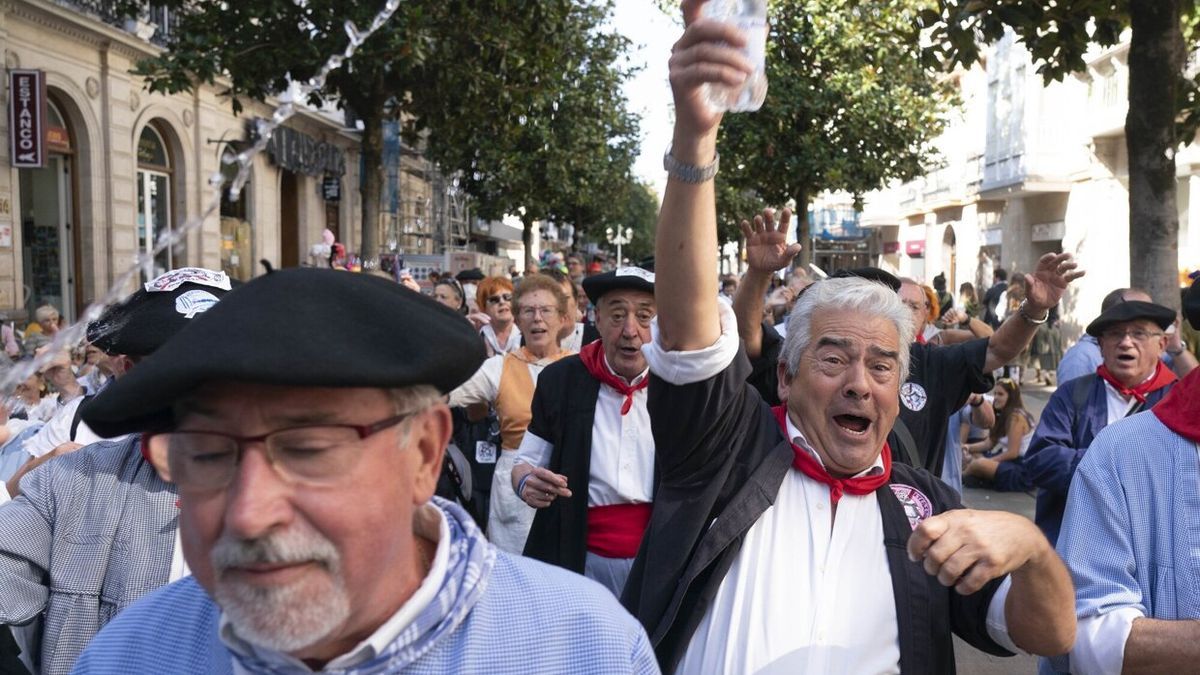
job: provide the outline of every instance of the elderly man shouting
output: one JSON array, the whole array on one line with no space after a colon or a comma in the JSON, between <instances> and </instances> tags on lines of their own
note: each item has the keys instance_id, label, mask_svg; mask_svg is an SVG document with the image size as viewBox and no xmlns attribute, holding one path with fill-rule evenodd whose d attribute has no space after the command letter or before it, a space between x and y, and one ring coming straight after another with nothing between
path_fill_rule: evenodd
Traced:
<instances>
[{"instance_id":1,"label":"elderly man shouting","mask_svg":"<svg viewBox=\"0 0 1200 675\"><path fill-rule=\"evenodd\" d=\"M452 425L442 395L465 380L483 361L483 347L468 323L451 310L382 278L314 269L294 269L267 274L238 289L90 404L84 419L103 434L152 429L145 446L152 464L178 489L182 550L194 576L165 587L128 608L98 636L78 662L77 672L305 673L325 669L344 673L443 672L656 672L644 632L602 587L559 569L497 552L459 506L432 497Z\"/></svg>"},{"instance_id":2,"label":"elderly man shouting","mask_svg":"<svg viewBox=\"0 0 1200 675\"><path fill-rule=\"evenodd\" d=\"M658 477L653 514L622 599L647 626L664 670L679 672L953 673L952 631L986 652L1005 655L1016 649L1049 654L1066 652L1074 638L1070 580L1050 545L1030 521L1009 513L963 511L951 490L925 471L895 463L884 440L897 415L913 332L912 317L891 289L865 279L831 279L811 286L793 309L779 375L787 407L769 409L746 381L750 366L738 343L735 316L712 293L712 251L717 248L715 207L716 137L720 116L706 106L703 90L706 85L737 86L750 68L738 49L746 40L736 28L700 18L701 0L684 0L685 34L675 47L670 70L676 110L674 141L666 159L669 176L658 227L656 295L659 312L648 353L651 372L648 403L655 440ZM1064 287L1073 264L1059 264L1057 283Z\"/></svg>"}]
</instances>

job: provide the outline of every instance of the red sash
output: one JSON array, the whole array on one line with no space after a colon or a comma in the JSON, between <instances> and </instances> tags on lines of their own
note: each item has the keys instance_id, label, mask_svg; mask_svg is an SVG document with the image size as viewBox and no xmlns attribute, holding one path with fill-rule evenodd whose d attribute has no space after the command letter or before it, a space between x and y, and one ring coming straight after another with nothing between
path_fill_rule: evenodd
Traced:
<instances>
[{"instance_id":1,"label":"red sash","mask_svg":"<svg viewBox=\"0 0 1200 675\"><path fill-rule=\"evenodd\" d=\"M1152 410L1162 423L1174 432L1194 442L1200 443L1200 368L1196 368L1177 384Z\"/></svg>"},{"instance_id":2,"label":"red sash","mask_svg":"<svg viewBox=\"0 0 1200 675\"><path fill-rule=\"evenodd\" d=\"M648 503L626 503L613 505L589 507L587 514L587 550L595 554L608 558L626 559L635 557L652 513L652 505Z\"/></svg>"}]
</instances>

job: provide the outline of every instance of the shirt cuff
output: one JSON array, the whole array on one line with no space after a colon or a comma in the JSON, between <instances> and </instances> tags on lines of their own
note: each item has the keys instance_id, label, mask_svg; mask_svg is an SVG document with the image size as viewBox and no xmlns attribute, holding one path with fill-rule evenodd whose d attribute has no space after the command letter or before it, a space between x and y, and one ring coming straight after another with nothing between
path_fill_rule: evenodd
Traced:
<instances>
[{"instance_id":1,"label":"shirt cuff","mask_svg":"<svg viewBox=\"0 0 1200 675\"><path fill-rule=\"evenodd\" d=\"M1123 667L1124 649L1134 621L1139 618L1144 618L1143 612L1135 607L1122 607L1106 613L1082 618L1078 622L1076 643L1071 652L1071 670L1076 673L1119 674Z\"/></svg>"},{"instance_id":2,"label":"shirt cuff","mask_svg":"<svg viewBox=\"0 0 1200 675\"><path fill-rule=\"evenodd\" d=\"M11 496L8 491L5 481L0 481L0 505L2 505L10 501L11 501Z\"/></svg>"},{"instance_id":3,"label":"shirt cuff","mask_svg":"<svg viewBox=\"0 0 1200 675\"><path fill-rule=\"evenodd\" d=\"M651 371L666 382L678 386L696 383L710 379L728 368L738 353L740 341L738 336L736 315L728 301L718 299L718 306L721 328L721 334L714 344L706 348L692 351L669 351L663 348L660 338L657 316L651 323L652 341L642 347Z\"/></svg>"},{"instance_id":4,"label":"shirt cuff","mask_svg":"<svg viewBox=\"0 0 1200 675\"><path fill-rule=\"evenodd\" d=\"M1015 645L1009 634L1006 616L1006 603L1012 584L1011 577L1006 577L1002 582L990 601L987 614L986 623L988 635L998 645L1015 654L1029 655L1029 653Z\"/></svg>"},{"instance_id":5,"label":"shirt cuff","mask_svg":"<svg viewBox=\"0 0 1200 675\"><path fill-rule=\"evenodd\" d=\"M526 463L538 467L544 467L548 464L552 450L554 446L549 442L526 430L515 460L516 464Z\"/></svg>"}]
</instances>

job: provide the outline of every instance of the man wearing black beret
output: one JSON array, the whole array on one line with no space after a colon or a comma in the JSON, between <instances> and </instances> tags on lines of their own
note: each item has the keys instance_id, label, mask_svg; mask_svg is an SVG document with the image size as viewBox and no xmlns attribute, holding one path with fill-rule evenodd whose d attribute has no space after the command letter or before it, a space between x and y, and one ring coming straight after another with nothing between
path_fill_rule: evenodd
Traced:
<instances>
[{"instance_id":1,"label":"man wearing black beret","mask_svg":"<svg viewBox=\"0 0 1200 675\"><path fill-rule=\"evenodd\" d=\"M0 507L0 624L23 625L42 614L41 673L67 673L88 641L116 612L151 590L188 573L177 548L175 493L141 457L140 437L123 432L96 436L124 436L117 440L97 442L54 459L18 478L20 489L12 501ZM123 378L134 364L155 351L175 333L211 309L232 285L225 273L197 268L176 269L151 281L125 301L110 308L88 328L89 340L120 364L117 374ZM84 424L69 417L63 428Z\"/></svg>"},{"instance_id":2,"label":"man wearing black beret","mask_svg":"<svg viewBox=\"0 0 1200 675\"><path fill-rule=\"evenodd\" d=\"M532 419L522 441L512 479L514 492L537 511L525 548L525 555L575 571L602 583L619 598L650 516L654 489L654 443L646 404L647 364L640 347L650 341L650 324L655 315L654 273L639 267L626 267L585 278L582 285L595 309L600 339L585 346L580 353L548 366L541 376L532 403Z\"/></svg>"},{"instance_id":3,"label":"man wearing black beret","mask_svg":"<svg viewBox=\"0 0 1200 675\"><path fill-rule=\"evenodd\" d=\"M79 660L76 673L262 673L332 671L344 673L453 672L657 672L645 632L602 587L555 568L500 552L490 544L461 507L433 496L452 427L444 395L478 370L485 353L475 331L456 312L383 278L302 267L275 272L246 283L95 399L84 417L100 433L148 432L144 454L179 496L179 532L183 557L193 574L135 603L99 634Z\"/></svg>"},{"instance_id":4,"label":"man wearing black beret","mask_svg":"<svg viewBox=\"0 0 1200 675\"><path fill-rule=\"evenodd\" d=\"M1166 331L1175 321L1176 313L1169 308L1149 302L1134 300L1116 303L1088 325L1086 332L1099 340L1103 361L1095 372L1061 384L1046 404L1024 460L1019 464L1006 461L998 467L995 480L999 483L1021 484L1027 481L1039 487L1035 520L1052 543L1057 541L1070 486L1077 466L1098 433L1112 423L1158 404L1168 393L1177 380L1176 375L1160 361L1167 342Z\"/></svg>"}]
</instances>

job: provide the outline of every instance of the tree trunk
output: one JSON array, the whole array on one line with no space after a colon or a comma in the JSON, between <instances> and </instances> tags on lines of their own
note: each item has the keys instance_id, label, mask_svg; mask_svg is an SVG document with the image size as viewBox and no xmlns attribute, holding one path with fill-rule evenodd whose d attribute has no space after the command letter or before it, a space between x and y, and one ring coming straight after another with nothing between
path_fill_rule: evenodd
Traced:
<instances>
[{"instance_id":1,"label":"tree trunk","mask_svg":"<svg viewBox=\"0 0 1200 675\"><path fill-rule=\"evenodd\" d=\"M381 106L370 106L358 111L364 126L361 144L361 150L363 162L363 173L360 183L362 226L360 254L364 262L374 263L378 261L379 251L379 228L384 179L383 154L383 119L381 113Z\"/></svg>"},{"instance_id":2,"label":"tree trunk","mask_svg":"<svg viewBox=\"0 0 1200 675\"><path fill-rule=\"evenodd\" d=\"M524 267L521 271L522 275L535 261L532 251L532 244L533 224L534 220L531 215L526 214L521 217L523 225L522 238L524 254Z\"/></svg>"},{"instance_id":3,"label":"tree trunk","mask_svg":"<svg viewBox=\"0 0 1200 675\"><path fill-rule=\"evenodd\" d=\"M796 204L793 217L797 242L803 247L794 262L794 266L801 268L808 272L810 263L814 260L814 255L811 229L808 218L808 204L809 196L807 191L803 188L797 188L791 191Z\"/></svg>"},{"instance_id":4,"label":"tree trunk","mask_svg":"<svg viewBox=\"0 0 1200 675\"><path fill-rule=\"evenodd\" d=\"M1147 289L1156 302L1178 309L1180 305L1178 274L1178 215L1176 201L1175 123L1177 91L1186 55L1180 27L1180 0L1131 0L1130 5L1132 39L1129 54L1129 109L1126 122L1126 139L1129 158L1129 229L1131 286Z\"/></svg>"}]
</instances>

